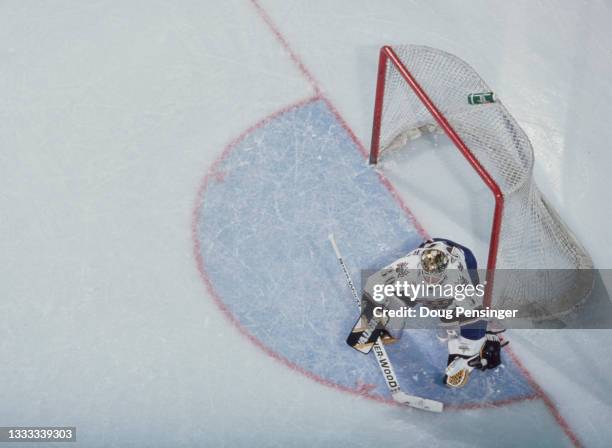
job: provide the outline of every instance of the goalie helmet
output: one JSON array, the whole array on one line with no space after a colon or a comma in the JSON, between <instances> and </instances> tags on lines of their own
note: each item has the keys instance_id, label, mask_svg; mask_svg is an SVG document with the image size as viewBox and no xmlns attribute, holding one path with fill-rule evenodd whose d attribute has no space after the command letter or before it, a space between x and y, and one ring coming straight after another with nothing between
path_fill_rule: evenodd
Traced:
<instances>
[{"instance_id":1,"label":"goalie helmet","mask_svg":"<svg viewBox=\"0 0 612 448\"><path fill-rule=\"evenodd\" d=\"M449 263L449 257L447 253L447 245L442 242L432 242L424 247L423 251L421 254L420 263L423 277L427 283L434 284L440 283L445 277L445 272Z\"/></svg>"}]
</instances>

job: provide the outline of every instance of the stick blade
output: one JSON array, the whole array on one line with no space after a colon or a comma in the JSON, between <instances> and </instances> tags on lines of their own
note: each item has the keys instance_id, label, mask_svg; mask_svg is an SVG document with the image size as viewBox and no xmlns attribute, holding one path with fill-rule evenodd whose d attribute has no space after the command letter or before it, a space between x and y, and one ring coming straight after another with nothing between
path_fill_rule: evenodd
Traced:
<instances>
[{"instance_id":1,"label":"stick blade","mask_svg":"<svg viewBox=\"0 0 612 448\"><path fill-rule=\"evenodd\" d=\"M401 391L392 394L394 400L399 403L405 405L418 409L425 410L431 412L442 412L444 406L442 402L409 395Z\"/></svg>"}]
</instances>

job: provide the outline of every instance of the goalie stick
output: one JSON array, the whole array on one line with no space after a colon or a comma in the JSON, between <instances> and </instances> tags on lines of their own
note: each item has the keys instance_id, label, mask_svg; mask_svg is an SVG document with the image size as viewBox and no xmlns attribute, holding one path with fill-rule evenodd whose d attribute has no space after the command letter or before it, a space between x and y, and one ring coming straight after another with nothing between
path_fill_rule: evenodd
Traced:
<instances>
[{"instance_id":1,"label":"goalie stick","mask_svg":"<svg viewBox=\"0 0 612 448\"><path fill-rule=\"evenodd\" d=\"M373 349L380 369L385 379L385 382L391 393L393 400L401 404L423 410L434 412L441 412L443 409L443 403L441 402L407 394L401 390L400 386L395 373L393 367L380 338L378 338L374 344ZM359 306L360 300L347 268L341 255L337 245L333 234L329 234L328 238L335 252L337 258L346 278L348 285L357 304Z\"/></svg>"}]
</instances>

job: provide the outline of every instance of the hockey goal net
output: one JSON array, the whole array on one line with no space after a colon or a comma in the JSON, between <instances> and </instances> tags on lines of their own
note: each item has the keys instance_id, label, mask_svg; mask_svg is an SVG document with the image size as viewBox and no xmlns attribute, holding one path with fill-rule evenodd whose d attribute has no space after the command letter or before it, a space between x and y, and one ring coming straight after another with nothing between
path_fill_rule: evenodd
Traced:
<instances>
[{"instance_id":1,"label":"hockey goal net","mask_svg":"<svg viewBox=\"0 0 612 448\"><path fill-rule=\"evenodd\" d=\"M370 163L375 164L388 152L403 151L410 136L419 135L419 129L437 129L444 133L492 193L493 201L488 239L487 279L485 305L503 308L516 308L537 319L556 317L571 311L589 295L593 284L592 262L588 254L543 197L533 179L533 150L528 138L513 118L499 101L481 104L469 104L467 95L491 91L472 68L455 56L429 47L407 45L383 47L380 52L370 159ZM525 271L538 272L530 276L518 274ZM418 165L410 168L418 171Z\"/></svg>"}]
</instances>

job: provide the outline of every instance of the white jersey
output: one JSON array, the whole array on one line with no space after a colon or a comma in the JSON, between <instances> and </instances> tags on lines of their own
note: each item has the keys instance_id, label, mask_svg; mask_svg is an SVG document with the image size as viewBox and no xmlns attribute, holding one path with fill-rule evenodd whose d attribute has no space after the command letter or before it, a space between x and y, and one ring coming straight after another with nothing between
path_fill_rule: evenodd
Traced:
<instances>
[{"instance_id":1,"label":"white jersey","mask_svg":"<svg viewBox=\"0 0 612 448\"><path fill-rule=\"evenodd\" d=\"M421 254L428 247L419 247L368 277L364 290L372 299L376 299L375 290L375 285L395 285L399 282L403 284L422 285L423 289L429 284L424 275L421 265ZM430 308L446 308L452 305L455 300L447 295L436 296L435 292L442 289L438 288L426 294L421 294L405 296L394 294L385 294L383 300L375 302L389 310L396 310L406 306L426 305ZM464 251L459 247L443 244L442 248L448 256L448 265L440 281L435 284L441 287L472 284L465 257ZM391 318L386 326L397 329L404 326L403 318ZM478 304L472 303L465 303L469 309ZM414 292L415 288L410 290Z\"/></svg>"},{"instance_id":2,"label":"white jersey","mask_svg":"<svg viewBox=\"0 0 612 448\"><path fill-rule=\"evenodd\" d=\"M427 248L417 248L382 269L369 277L366 283L365 290L370 296L374 297L374 286L382 284L394 284L398 282L407 282L413 284L427 284L427 281L423 274L421 263L421 254ZM450 285L468 284L472 282L466 265L465 256L463 250L454 246L445 245L449 259L447 267L442 279L439 283L443 285L452 284ZM417 300L432 298L431 296L428 297L416 297ZM400 299L407 299L402 297L397 297Z\"/></svg>"}]
</instances>

